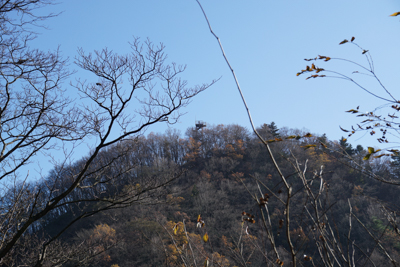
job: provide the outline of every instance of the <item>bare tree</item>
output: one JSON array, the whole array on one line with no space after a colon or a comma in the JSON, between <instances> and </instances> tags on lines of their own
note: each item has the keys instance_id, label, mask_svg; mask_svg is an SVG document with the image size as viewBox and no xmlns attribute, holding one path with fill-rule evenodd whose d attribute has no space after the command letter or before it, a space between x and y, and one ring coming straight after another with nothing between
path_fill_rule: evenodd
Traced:
<instances>
[{"instance_id":1,"label":"bare tree","mask_svg":"<svg viewBox=\"0 0 400 267\"><path fill-rule=\"evenodd\" d=\"M332 202L329 192L329 185L324 178L323 165L318 169L312 170L310 176L307 167L308 160L300 164L294 154L289 156L271 150L270 143L283 141L283 139L292 139L313 138L312 134L286 136L282 138L278 137L268 140L262 137L254 125L251 115L235 73L227 58L219 38L214 32L203 8L198 0L196 0L202 11L211 33L217 40L223 56L228 66L231 71L246 110L252 128L255 134L264 146L271 160L278 179L274 187L268 186L266 181L257 177L253 177L256 190L250 188L243 182L244 186L252 197L259 209L259 219L268 244L254 245L264 257L266 266L282 265L300 266L308 264L315 266L355 266L361 262L365 266L377 266L382 264L382 260L394 266L399 264L390 252L390 248L383 245L383 238L384 232L379 236L375 235L360 219L353 211L353 206L349 198L343 201L348 202L349 212L343 212L343 216L347 219L347 233L343 233L337 229L335 218L330 217L330 209L336 204ZM346 60L360 67L378 81L389 98L384 98L378 95L373 95L390 103L392 109L398 111L397 100L380 82L375 74L372 60L367 57L369 68L364 67L359 64ZM376 245L371 251L358 245L352 234L356 226L363 230L363 234L371 238ZM391 225L399 233L395 213L383 205L379 205L388 219L388 225L385 229ZM327 145L320 141L311 139L302 146L306 149L320 147L328 149ZM268 208L271 202L277 205L282 212L278 222L272 220L272 211ZM293 167L288 174L276 160L280 155ZM250 225L255 222L255 215L243 211L242 216L243 222ZM382 119L372 113L363 115L373 119L368 120L366 124L379 122L387 123L386 119ZM388 181L369 171L368 175L377 180L394 186L398 185L398 181ZM305 72L320 72L325 70L312 64L298 74ZM276 242L281 232L285 239L285 248L283 252ZM371 92L357 84L354 80L337 72L332 72L340 78L351 81L369 93ZM345 151L333 147L332 152L351 159ZM314 250L310 256L307 252L307 239L312 240ZM246 261L242 261L243 255L238 252L237 256L240 266L247 266ZM368 157L377 152L372 148L368 148ZM318 56L315 60L322 59L329 62L329 57ZM392 127L391 125L374 125L384 131L385 126ZM325 77L325 75L315 74L308 78ZM398 150L393 150L387 155L398 155ZM353 168L361 165L352 160ZM378 250L381 257L376 259L374 255ZM242 244L239 239L235 247L239 248ZM297 203L301 203L301 209L295 207ZM358 108L349 112L358 113ZM279 184L279 194L275 190ZM361 49L363 54L369 51ZM372 131L371 127L366 129ZM385 141L385 137L380 139Z\"/></svg>"},{"instance_id":2,"label":"bare tree","mask_svg":"<svg viewBox=\"0 0 400 267\"><path fill-rule=\"evenodd\" d=\"M177 166L161 169L159 173L145 177L140 184L116 190L102 198L105 184L112 184L125 177L131 177L135 166L124 161L135 146L135 138L148 127L160 122L175 123L182 114L180 110L189 104L191 99L215 82L189 88L186 81L179 79L186 67L167 63L163 45L154 45L147 39L143 44L136 38L131 44L132 52L127 55L119 55L106 49L87 54L80 48L74 64L90 73L93 81L79 80L72 86L75 90L76 96L68 88L68 97L62 84L71 74L67 67L67 60L61 58L59 51L46 52L29 48L30 41L36 37L33 30L40 22L54 15L35 16L36 9L52 3L46 0L1 0L0 5L0 166L0 179L2 183L0 198L0 263L12 266L20 252L24 250L25 239L40 227L40 222L53 213L59 214L75 205L80 207L81 213L68 221L60 232L36 242L37 253L30 265L41 266L46 263L48 255L54 255L50 248L63 247L55 243L62 233L77 221L101 211L130 205L134 202L157 201L154 195L164 186L180 175L181 171ZM20 177L19 171L40 152L50 156L56 149L64 149L65 155L61 162L55 162L51 176L34 184L26 182L28 177ZM70 155L83 143L93 143L90 153L76 164L70 164ZM91 205L88 210L81 207L95 202L101 202L101 205Z\"/></svg>"}]
</instances>

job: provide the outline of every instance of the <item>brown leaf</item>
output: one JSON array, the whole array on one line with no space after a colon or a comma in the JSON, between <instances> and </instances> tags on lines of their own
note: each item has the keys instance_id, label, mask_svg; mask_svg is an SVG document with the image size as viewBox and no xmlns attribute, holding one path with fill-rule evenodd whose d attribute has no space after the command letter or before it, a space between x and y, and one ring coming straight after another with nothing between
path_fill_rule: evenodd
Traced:
<instances>
[{"instance_id":1,"label":"brown leaf","mask_svg":"<svg viewBox=\"0 0 400 267\"><path fill-rule=\"evenodd\" d=\"M255 220L251 218L244 218L243 221L247 221L251 223L255 223Z\"/></svg>"},{"instance_id":2,"label":"brown leaf","mask_svg":"<svg viewBox=\"0 0 400 267\"><path fill-rule=\"evenodd\" d=\"M349 41L347 39L343 40L343 41L339 43L339 45L347 43Z\"/></svg>"},{"instance_id":3,"label":"brown leaf","mask_svg":"<svg viewBox=\"0 0 400 267\"><path fill-rule=\"evenodd\" d=\"M246 216L252 218L256 217L255 216L244 211L242 212L242 216Z\"/></svg>"}]
</instances>

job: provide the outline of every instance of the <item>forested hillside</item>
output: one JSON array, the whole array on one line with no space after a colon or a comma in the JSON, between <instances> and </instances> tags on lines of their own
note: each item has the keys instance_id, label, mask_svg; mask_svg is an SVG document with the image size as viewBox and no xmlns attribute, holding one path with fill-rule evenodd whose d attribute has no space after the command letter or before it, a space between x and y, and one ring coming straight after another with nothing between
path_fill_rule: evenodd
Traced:
<instances>
[{"instance_id":1,"label":"forested hillside","mask_svg":"<svg viewBox=\"0 0 400 267\"><path fill-rule=\"evenodd\" d=\"M275 123L262 125L258 130L270 144L277 161L292 188L291 197L287 201L285 188L264 147L247 129L238 125L227 125L209 126L201 129L189 128L183 136L174 130L123 141L101 152L96 161L112 160L110 167L103 171L95 186L86 188L82 186L66 199L67 203L47 215L27 232L22 241L25 245L15 249L8 261L18 264L35 260L37 246L34 240L61 232L60 241L51 245L45 266L53 266L57 262L66 266L74 266L79 263L90 266L204 266L275 266L291 262L290 246L295 247L299 266L323 266L325 261L331 260L333 264L344 264L349 252L359 265L374 266L372 262L389 262L386 253L394 260L399 261L400 243L398 234L388 220L388 216L394 216L398 209L398 186L376 180L395 181L399 174L398 159L381 158L367 161L361 159L368 153L360 146L354 147L344 139L334 141L299 130L286 128L278 129ZM59 173L55 170L40 184L35 185L45 191L47 187L59 188L67 186L74 169L79 169L79 161L63 170L70 169L71 173ZM93 214L103 202L93 202L90 196L98 196L115 202L114 196L126 192L131 192L133 187L136 192L133 200L112 209ZM64 227L83 215L88 216L63 232ZM115 155L122 147L130 151L115 160ZM131 167L125 173L118 172L122 165ZM361 166L372 173L359 171ZM107 179L117 174L119 179ZM349 216L350 210L354 214L352 221ZM94 183L87 178L88 185ZM290 210L286 207L290 199Z\"/></svg>"},{"instance_id":2,"label":"forested hillside","mask_svg":"<svg viewBox=\"0 0 400 267\"><path fill-rule=\"evenodd\" d=\"M386 50L383 40L394 42L393 27L387 32L389 39L382 39L375 34L389 26L380 26L372 35L365 18L343 13L349 4L299 4L270 9L263 1L255 5L235 5L228 1L208 1L219 6L210 13L235 36L241 60L234 59L249 90L244 95L232 65L199 0L193 2L220 50L234 81L251 126L251 131L239 125L208 125L198 122L184 133L174 130L193 99L205 94L194 113L201 112L215 123L226 121L241 123L238 105L233 96L232 85L226 80L212 48L208 46L193 10L188 0L173 4L161 1L156 5L143 1L123 1L119 4L64 1L69 20L51 24L64 13L53 0L0 0L0 266L11 267L97 266L102 267L147 266L195 266L398 266L400 262L399 194L400 178L399 122L400 102L384 84L394 67L384 69L382 81L378 76L369 50ZM325 25L328 10L338 6L332 25L338 25L337 16L350 17L365 29L378 47L363 48L353 36L338 43L341 47L356 48L358 57L315 55L311 58L303 56L318 48L310 45L332 37ZM276 121L288 117L290 124L305 126L305 120L319 123L317 131L343 123L335 113L325 113L331 106L322 108L315 103L345 104L345 100L357 101L347 112L357 117L351 126L339 127L347 136L335 140L298 129L280 128L273 122L255 127L245 96L250 94L259 121L273 114ZM306 85L297 82L299 76L311 81L325 79L350 82L375 100L365 106L369 100L350 94L341 84L333 83L322 90L314 91ZM175 49L172 55L196 67L192 70L169 59L164 44L135 36L129 41L120 36L149 33L152 28L154 38L166 38ZM346 139L363 131L377 140L382 149L351 144ZM368 6L370 13L360 12L353 2L354 14L362 13L369 21L380 5ZM313 30L298 31L298 21L309 20L312 15ZM40 41L40 36L46 28L58 25L58 31ZM300 70L295 61L304 59L308 64ZM377 60L377 66L385 68L394 64ZM146 133L157 130L157 126L170 129L163 133ZM218 82L220 91L205 91ZM373 23L380 23L383 12L378 14ZM389 50L381 58L395 58ZM297 78L296 82L285 83L288 77ZM60 46L68 47L64 57ZM275 28L289 22L291 27ZM319 32L318 42L314 42L315 32ZM323 117L307 117L312 112ZM348 27L351 21L346 21L341 27ZM233 31L232 22L240 22ZM400 16L399 11L389 17ZM275 33L263 30L276 29Z\"/></svg>"}]
</instances>

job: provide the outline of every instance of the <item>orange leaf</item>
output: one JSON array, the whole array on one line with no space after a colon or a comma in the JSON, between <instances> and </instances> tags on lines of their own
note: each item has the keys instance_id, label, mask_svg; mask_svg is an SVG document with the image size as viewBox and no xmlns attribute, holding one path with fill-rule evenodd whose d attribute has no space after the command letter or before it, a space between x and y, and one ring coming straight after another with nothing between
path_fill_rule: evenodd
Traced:
<instances>
[{"instance_id":1,"label":"orange leaf","mask_svg":"<svg viewBox=\"0 0 400 267\"><path fill-rule=\"evenodd\" d=\"M307 255L304 255L304 261L311 261L312 259L312 257Z\"/></svg>"},{"instance_id":2,"label":"orange leaf","mask_svg":"<svg viewBox=\"0 0 400 267\"><path fill-rule=\"evenodd\" d=\"M396 16L400 15L400 12L396 12L390 15L391 16Z\"/></svg>"}]
</instances>

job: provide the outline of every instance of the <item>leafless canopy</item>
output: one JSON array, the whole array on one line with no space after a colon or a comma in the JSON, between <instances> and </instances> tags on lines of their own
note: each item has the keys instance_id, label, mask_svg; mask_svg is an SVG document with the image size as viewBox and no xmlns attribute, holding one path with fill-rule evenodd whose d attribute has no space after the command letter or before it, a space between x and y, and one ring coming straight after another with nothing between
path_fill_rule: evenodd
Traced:
<instances>
[{"instance_id":1,"label":"leafless canopy","mask_svg":"<svg viewBox=\"0 0 400 267\"><path fill-rule=\"evenodd\" d=\"M189 104L192 98L210 86L213 82L190 88L180 76L186 67L167 63L163 45L154 45L147 39L143 44L136 38L131 44L131 54L121 55L107 49L86 54L81 48L75 60L76 65L89 73L90 80L78 80L70 86L61 83L71 76L66 60L61 57L58 49L48 52L29 48L30 41L36 37L33 30L44 20L54 15L36 16L34 10L54 2L45 0L0 0L0 179L2 183L0 194L0 262L11 266L18 253L17 245L26 244L27 233L34 232L39 222L51 214L59 214L75 205L99 202L104 204L86 210L68 223L62 231L38 242L34 265L41 266L46 262L46 257L55 253L48 249L61 246L52 245L63 232L76 221L106 209L123 207L134 202L155 200L149 197L180 174L178 167L161 170L162 175L148 176L139 187L125 187L102 197L101 193L106 183L117 183L118 179L133 177L134 161L129 160L130 149L135 149L134 138L146 128L160 122L175 123L182 114L179 110ZM51 175L34 185L28 183L25 177L20 177L19 171L40 152L50 156L57 148L64 148L64 159L54 163ZM74 165L70 164L69 157L78 145L87 142L93 144L89 155ZM106 150L116 152L105 155Z\"/></svg>"}]
</instances>

